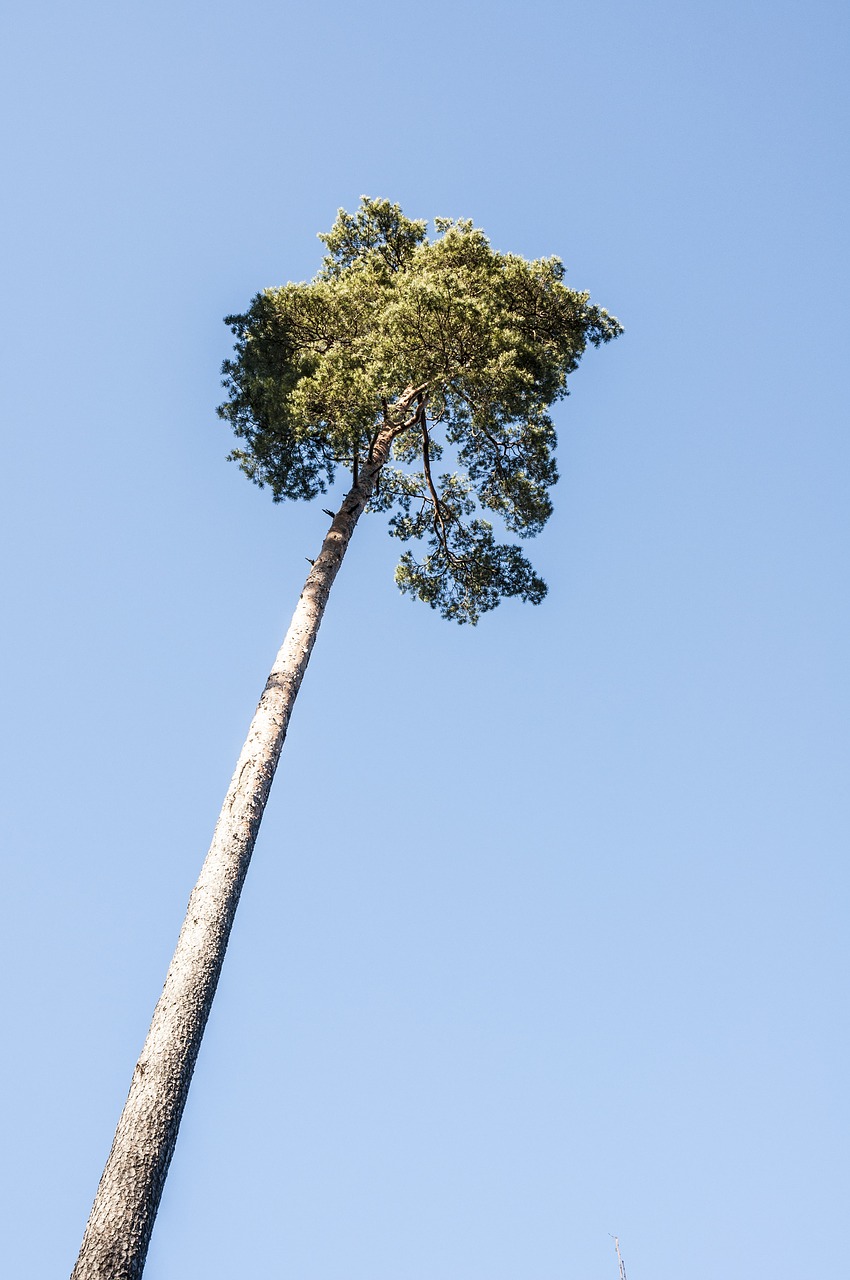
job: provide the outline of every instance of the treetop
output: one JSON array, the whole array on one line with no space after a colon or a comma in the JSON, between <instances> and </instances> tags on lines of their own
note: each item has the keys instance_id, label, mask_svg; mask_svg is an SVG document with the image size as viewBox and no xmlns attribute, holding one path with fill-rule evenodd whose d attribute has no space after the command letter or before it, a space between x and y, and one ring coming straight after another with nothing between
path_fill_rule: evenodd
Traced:
<instances>
[{"instance_id":1,"label":"treetop","mask_svg":"<svg viewBox=\"0 0 850 1280\"><path fill-rule=\"evenodd\" d=\"M557 480L555 431L548 409L560 398L588 343L599 346L622 332L617 320L563 283L564 265L555 257L532 260L495 251L482 231L466 220L436 219L434 238L427 238L427 223L406 218L397 204L365 198L354 215L340 210L332 229L321 237L327 252L314 281L268 288L257 294L244 314L226 317L236 339L234 356L222 366L228 398L219 410L243 444L229 455L257 485L270 487L274 500L315 497L333 483L338 465L352 471L354 485L382 430L392 433L392 450L369 506L389 514L390 533L412 546L404 552L395 574L400 588L459 622L472 622L508 595L538 604L547 588L518 546L497 541L491 515L519 539L537 535L552 512L549 490ZM449 469L437 474L432 467L445 453Z\"/></svg>"}]
</instances>

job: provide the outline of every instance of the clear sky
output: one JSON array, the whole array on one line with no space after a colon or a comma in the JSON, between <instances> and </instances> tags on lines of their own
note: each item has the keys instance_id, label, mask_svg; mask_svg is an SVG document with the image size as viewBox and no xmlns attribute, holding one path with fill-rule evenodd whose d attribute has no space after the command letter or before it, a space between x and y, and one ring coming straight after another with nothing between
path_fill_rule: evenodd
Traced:
<instances>
[{"instance_id":1,"label":"clear sky","mask_svg":"<svg viewBox=\"0 0 850 1280\"><path fill-rule=\"evenodd\" d=\"M557 515L531 550L551 589L540 609L507 603L474 629L454 627L397 593L383 517L362 525L336 588L295 716L243 899L149 1256L146 1280L616 1280L615 1231L632 1280L808 1280L841 1273L848 1192L848 463L848 9L840 3L655 3L396 4L32 3L6 15L0 57L2 106L3 608L2 690L4 825L3 1275L35 1280L69 1273L142 1040L242 737L324 527L321 505L276 507L224 459L231 444L214 412L230 336L220 320L263 286L312 276L335 211L367 194L397 199L410 217L470 216L502 250L564 258L568 279L622 319L626 336L584 361L561 408Z\"/></svg>"}]
</instances>

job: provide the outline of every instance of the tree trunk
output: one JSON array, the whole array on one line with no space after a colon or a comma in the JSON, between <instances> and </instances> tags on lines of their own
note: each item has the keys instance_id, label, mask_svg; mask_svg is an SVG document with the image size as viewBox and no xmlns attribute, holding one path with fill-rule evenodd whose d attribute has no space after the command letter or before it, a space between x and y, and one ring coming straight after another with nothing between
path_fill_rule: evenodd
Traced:
<instances>
[{"instance_id":1,"label":"tree trunk","mask_svg":"<svg viewBox=\"0 0 850 1280\"><path fill-rule=\"evenodd\" d=\"M396 432L386 424L334 519L308 577L287 633L270 674L227 793L208 854L191 897L176 948L102 1176L71 1280L137 1280L141 1275L199 1048L214 996L234 916L294 704L319 628L328 597L358 519L370 498Z\"/></svg>"}]
</instances>

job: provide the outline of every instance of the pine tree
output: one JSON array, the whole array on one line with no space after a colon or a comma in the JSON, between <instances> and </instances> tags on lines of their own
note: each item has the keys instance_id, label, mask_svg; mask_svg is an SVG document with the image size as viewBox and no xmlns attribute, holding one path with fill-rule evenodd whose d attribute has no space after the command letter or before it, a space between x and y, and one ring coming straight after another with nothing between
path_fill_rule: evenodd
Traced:
<instances>
[{"instance_id":1,"label":"pine tree","mask_svg":"<svg viewBox=\"0 0 850 1280\"><path fill-rule=\"evenodd\" d=\"M365 510L388 513L390 534L407 544L395 573L400 588L456 622L474 624L506 596L539 604L547 589L518 544L498 541L495 524L521 540L538 534L553 510L549 492L557 477L550 406L563 396L587 344L603 344L621 333L618 321L563 284L564 267L556 257L531 261L496 251L472 222L436 219L434 237L389 201L364 199L355 215L340 211L332 230L321 238L328 252L314 281L263 290L242 315L228 317L236 347L223 369L227 398L219 411L241 442L230 456L256 484L270 488L274 500L315 498L331 485L339 467L351 472L351 483L313 563L242 749L176 948L97 1193L72 1280L134 1280L142 1274L149 1240L242 887L294 705L331 589L358 520Z\"/></svg>"}]
</instances>

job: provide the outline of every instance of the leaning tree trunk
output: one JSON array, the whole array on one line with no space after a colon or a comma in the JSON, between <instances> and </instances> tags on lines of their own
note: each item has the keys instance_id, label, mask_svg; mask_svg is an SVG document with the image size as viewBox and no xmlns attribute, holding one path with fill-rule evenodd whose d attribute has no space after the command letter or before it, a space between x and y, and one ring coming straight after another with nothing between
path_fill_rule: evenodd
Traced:
<instances>
[{"instance_id":1,"label":"leaning tree trunk","mask_svg":"<svg viewBox=\"0 0 850 1280\"><path fill-rule=\"evenodd\" d=\"M387 424L376 441L371 456L338 511L309 574L284 641L272 669L226 795L207 858L191 896L179 939L132 1082L91 1212L71 1280L137 1280L141 1275L196 1060L218 981L232 923L296 697L314 645L329 594L357 522L372 493L395 434Z\"/></svg>"}]
</instances>

